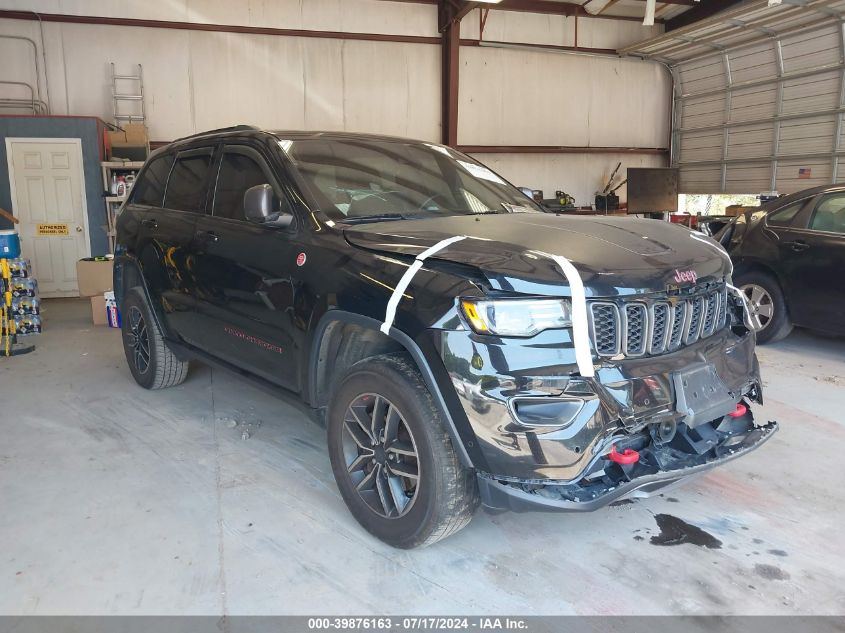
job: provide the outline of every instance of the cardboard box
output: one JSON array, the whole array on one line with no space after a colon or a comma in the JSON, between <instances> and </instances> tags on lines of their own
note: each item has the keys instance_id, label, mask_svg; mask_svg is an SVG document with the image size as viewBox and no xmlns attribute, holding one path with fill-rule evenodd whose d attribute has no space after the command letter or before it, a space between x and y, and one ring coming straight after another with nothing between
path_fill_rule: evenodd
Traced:
<instances>
[{"instance_id":1,"label":"cardboard box","mask_svg":"<svg viewBox=\"0 0 845 633\"><path fill-rule=\"evenodd\" d=\"M113 260L109 259L101 261L98 261L92 258L87 258L77 261L77 274L79 291L80 297L92 297L99 294L101 298L103 293L112 290L113 286Z\"/></svg>"},{"instance_id":2,"label":"cardboard box","mask_svg":"<svg viewBox=\"0 0 845 633\"><path fill-rule=\"evenodd\" d=\"M120 126L122 129L108 132L108 136L110 149L109 154L109 158L116 157L141 161L145 159L148 154L149 142L147 127L142 123L127 123Z\"/></svg>"},{"instance_id":3,"label":"cardboard box","mask_svg":"<svg viewBox=\"0 0 845 633\"><path fill-rule=\"evenodd\" d=\"M100 295L90 297L92 313L92 320L94 325L108 325L105 298L101 293Z\"/></svg>"}]
</instances>

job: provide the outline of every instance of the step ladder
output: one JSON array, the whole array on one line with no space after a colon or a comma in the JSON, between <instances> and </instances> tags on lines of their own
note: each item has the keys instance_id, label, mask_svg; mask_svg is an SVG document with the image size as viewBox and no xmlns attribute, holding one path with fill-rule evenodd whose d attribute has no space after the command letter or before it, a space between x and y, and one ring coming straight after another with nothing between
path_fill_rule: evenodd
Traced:
<instances>
[{"instance_id":1,"label":"step ladder","mask_svg":"<svg viewBox=\"0 0 845 633\"><path fill-rule=\"evenodd\" d=\"M110 63L111 71L114 124L120 126L121 121L131 123L144 123L145 117L142 64L137 64L137 74L122 75L116 72L115 63Z\"/></svg>"}]
</instances>

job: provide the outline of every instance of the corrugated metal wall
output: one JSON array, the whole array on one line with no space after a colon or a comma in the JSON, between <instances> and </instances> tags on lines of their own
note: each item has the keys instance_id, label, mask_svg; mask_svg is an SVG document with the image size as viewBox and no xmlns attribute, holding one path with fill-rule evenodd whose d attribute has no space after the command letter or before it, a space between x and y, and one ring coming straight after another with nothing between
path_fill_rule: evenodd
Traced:
<instances>
[{"instance_id":1,"label":"corrugated metal wall","mask_svg":"<svg viewBox=\"0 0 845 633\"><path fill-rule=\"evenodd\" d=\"M680 64L677 70L683 94L678 119L676 158L682 169L682 188L689 193L711 192L748 193L771 190L787 193L843 179L839 165L842 101L842 26L837 22L733 52L727 51L697 61Z\"/></svg>"},{"instance_id":2,"label":"corrugated metal wall","mask_svg":"<svg viewBox=\"0 0 845 633\"><path fill-rule=\"evenodd\" d=\"M774 190L784 194L845 179L840 163L845 151L842 141L842 118L845 107L845 2L841 0L788 0L773 6L764 0L749 0L732 9L662 36L624 48L621 53L663 62L672 67L675 78L675 113L673 129L673 163L681 168L681 189L687 193L752 193Z\"/></svg>"}]
</instances>

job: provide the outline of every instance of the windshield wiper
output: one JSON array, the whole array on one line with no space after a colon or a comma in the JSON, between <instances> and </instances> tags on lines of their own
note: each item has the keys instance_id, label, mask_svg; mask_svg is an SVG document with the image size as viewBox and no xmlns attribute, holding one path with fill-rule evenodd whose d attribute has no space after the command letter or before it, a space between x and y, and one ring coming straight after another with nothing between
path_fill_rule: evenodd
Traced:
<instances>
[{"instance_id":1,"label":"windshield wiper","mask_svg":"<svg viewBox=\"0 0 845 633\"><path fill-rule=\"evenodd\" d=\"M375 222L407 219L406 215L395 213L389 213L385 214L380 214L364 216L348 217L344 218L343 222L350 224L368 223Z\"/></svg>"}]
</instances>

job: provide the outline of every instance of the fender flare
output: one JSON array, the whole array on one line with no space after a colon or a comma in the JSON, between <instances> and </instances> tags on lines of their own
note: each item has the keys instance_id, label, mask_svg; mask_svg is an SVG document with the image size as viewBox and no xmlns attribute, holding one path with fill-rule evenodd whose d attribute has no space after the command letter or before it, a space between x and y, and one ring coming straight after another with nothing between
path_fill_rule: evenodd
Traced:
<instances>
[{"instance_id":1,"label":"fender flare","mask_svg":"<svg viewBox=\"0 0 845 633\"><path fill-rule=\"evenodd\" d=\"M416 342L404 332L392 326L387 335L398 343L409 353L417 367L445 423L449 436L461 462L465 467L473 468L474 464L458 431L455 421L439 387L431 367ZM329 310L321 318L315 330L310 351L308 369L308 397L312 407L317 401L317 372L320 349L326 331L331 324L338 322L354 324L378 332L383 323L373 318L341 310Z\"/></svg>"},{"instance_id":2,"label":"fender flare","mask_svg":"<svg viewBox=\"0 0 845 633\"><path fill-rule=\"evenodd\" d=\"M134 269L138 280L138 285L141 287L152 313L156 325L166 338L170 338L169 333L165 325L165 321L161 306L152 301L147 282L140 264L136 258L127 254L119 255L114 258L113 279L113 288L118 309L122 311L122 301L128 288L124 287L125 271L128 266Z\"/></svg>"}]
</instances>

